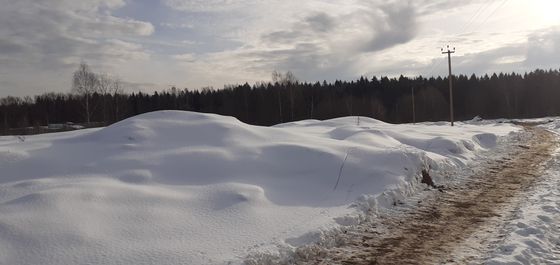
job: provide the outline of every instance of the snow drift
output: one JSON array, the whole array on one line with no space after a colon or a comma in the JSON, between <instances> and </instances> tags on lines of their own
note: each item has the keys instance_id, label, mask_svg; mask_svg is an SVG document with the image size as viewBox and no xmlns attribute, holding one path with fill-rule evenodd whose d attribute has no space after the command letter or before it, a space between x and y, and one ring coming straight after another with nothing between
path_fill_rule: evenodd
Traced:
<instances>
[{"instance_id":1,"label":"snow drift","mask_svg":"<svg viewBox=\"0 0 560 265\"><path fill-rule=\"evenodd\" d=\"M394 125L362 117L358 126L356 116L325 121L308 120L269 127L250 126L230 117L177 111L158 111L131 118L105 128L26 137L0 137L0 264L215 264L240 263L248 253L256 251L276 251L280 248L293 247L312 242L320 238L320 232L341 225L348 225L364 211L374 211L379 207L387 207L425 186L419 183L421 169L428 169L438 182L449 173L475 159L478 150L492 148L498 138L518 128L509 124L490 124L478 125L459 123L454 128L442 123L427 123L415 125Z\"/></svg>"}]
</instances>

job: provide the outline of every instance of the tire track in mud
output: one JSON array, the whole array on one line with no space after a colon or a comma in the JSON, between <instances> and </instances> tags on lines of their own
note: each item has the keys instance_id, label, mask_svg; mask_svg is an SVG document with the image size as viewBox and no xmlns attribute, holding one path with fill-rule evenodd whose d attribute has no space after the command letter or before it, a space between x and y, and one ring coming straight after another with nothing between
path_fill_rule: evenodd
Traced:
<instances>
[{"instance_id":1,"label":"tire track in mud","mask_svg":"<svg viewBox=\"0 0 560 265\"><path fill-rule=\"evenodd\" d=\"M415 208L400 215L381 218L375 222L366 222L350 229L345 235L340 246L326 250L319 255L300 264L440 264L444 263L461 264L480 258L476 252L456 260L451 255L471 235L484 229L492 231L492 223L503 221L502 215L507 215L507 209L519 195L539 179L543 163L547 160L558 145L555 135L543 128L531 126L524 126L530 137L526 143L517 145L509 155L494 162L482 172L476 173L466 181L446 188L440 193L429 197ZM382 233L375 227L383 227Z\"/></svg>"}]
</instances>

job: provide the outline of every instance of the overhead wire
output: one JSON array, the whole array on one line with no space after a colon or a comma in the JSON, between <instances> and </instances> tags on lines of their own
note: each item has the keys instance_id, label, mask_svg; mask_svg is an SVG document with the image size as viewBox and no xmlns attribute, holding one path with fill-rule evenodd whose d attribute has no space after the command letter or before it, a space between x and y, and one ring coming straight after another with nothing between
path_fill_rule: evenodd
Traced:
<instances>
[{"instance_id":1,"label":"overhead wire","mask_svg":"<svg viewBox=\"0 0 560 265\"><path fill-rule=\"evenodd\" d=\"M460 32L463 31L470 26L481 13L481 11L487 7L488 3L487 1L485 4L479 6L477 10L470 18L462 27ZM426 76L427 78L431 77L431 76L437 68L441 65L442 61L443 60L434 60L430 69L430 70ZM450 36L447 40L447 44L451 42L451 37Z\"/></svg>"},{"instance_id":2,"label":"overhead wire","mask_svg":"<svg viewBox=\"0 0 560 265\"><path fill-rule=\"evenodd\" d=\"M483 4L481 4L466 23L465 22L459 31L459 33L453 35L449 35L447 43L450 43L452 38L460 36L467 32L469 29L474 30L478 29L482 26L501 8L510 0L503 0L501 1L488 1ZM441 64L442 64L443 60L437 60L432 63L432 67L426 76L428 79ZM491 10L485 17L482 22L477 25L476 20L483 17L487 10ZM474 29L470 27L475 26Z\"/></svg>"},{"instance_id":3,"label":"overhead wire","mask_svg":"<svg viewBox=\"0 0 560 265\"><path fill-rule=\"evenodd\" d=\"M463 32L471 26L479 15L483 14L482 13L481 11L485 9L489 3L490 2L485 2L485 4L481 4L473 16L469 19L467 23L465 23L459 32Z\"/></svg>"},{"instance_id":4,"label":"overhead wire","mask_svg":"<svg viewBox=\"0 0 560 265\"><path fill-rule=\"evenodd\" d=\"M510 0L503 0L500 4L500 5L495 8L486 18L487 19L484 19L480 26L484 25L488 20L491 17L500 9Z\"/></svg>"},{"instance_id":5,"label":"overhead wire","mask_svg":"<svg viewBox=\"0 0 560 265\"><path fill-rule=\"evenodd\" d=\"M467 32L470 28L471 26L475 25L476 22L478 18L484 14L489 8L496 3L498 3L498 1L488 1L483 4L481 4L477 11L475 13L468 22L464 24L462 28L457 32L460 32L456 34L453 36L458 36L462 35Z\"/></svg>"}]
</instances>

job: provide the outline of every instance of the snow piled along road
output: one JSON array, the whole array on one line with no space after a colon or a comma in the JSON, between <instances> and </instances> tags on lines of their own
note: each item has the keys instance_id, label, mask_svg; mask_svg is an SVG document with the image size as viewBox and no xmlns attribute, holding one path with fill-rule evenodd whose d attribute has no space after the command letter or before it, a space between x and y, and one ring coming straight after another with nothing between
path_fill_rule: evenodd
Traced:
<instances>
[{"instance_id":1,"label":"snow piled along road","mask_svg":"<svg viewBox=\"0 0 560 265\"><path fill-rule=\"evenodd\" d=\"M160 111L145 114L122 121L106 128L25 137L0 137L0 264L235 264L243 262L247 254L259 252L276 253L319 240L324 231L355 223L364 212L390 206L424 188L420 182L422 169L429 169L436 182L477 158L478 151L494 147L498 138L520 129L512 124L492 124L478 125L459 123L453 128L444 123L426 123L415 125L392 125L372 119L350 117L323 121L309 120L270 127L250 126L230 117L177 111Z\"/></svg>"}]
</instances>

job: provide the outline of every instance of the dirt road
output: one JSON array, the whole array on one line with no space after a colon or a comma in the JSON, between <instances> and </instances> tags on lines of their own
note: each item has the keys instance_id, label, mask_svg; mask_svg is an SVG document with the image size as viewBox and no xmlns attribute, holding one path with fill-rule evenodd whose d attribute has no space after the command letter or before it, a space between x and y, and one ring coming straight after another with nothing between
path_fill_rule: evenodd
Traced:
<instances>
[{"instance_id":1,"label":"dirt road","mask_svg":"<svg viewBox=\"0 0 560 265\"><path fill-rule=\"evenodd\" d=\"M477 259L478 251L461 251L467 239L471 241L473 234L488 230L500 223L506 214L508 207L515 203L520 194L538 180L542 163L546 161L558 144L553 134L539 127L525 126L530 136L527 142L518 144L505 158L495 160L481 172L477 172L465 182L444 188L441 192L434 192L411 210L398 215L381 218L381 223L364 223L346 232L344 243L323 253L317 257L302 263L307 264L469 264ZM485 236L474 241L482 244ZM452 255L458 252L463 252L461 256ZM377 227L384 227L382 233Z\"/></svg>"}]
</instances>

